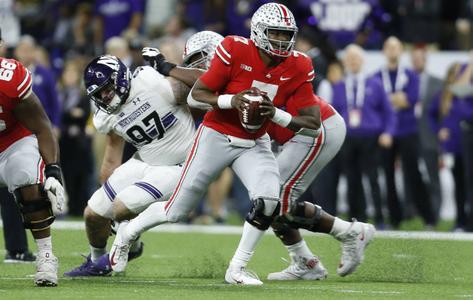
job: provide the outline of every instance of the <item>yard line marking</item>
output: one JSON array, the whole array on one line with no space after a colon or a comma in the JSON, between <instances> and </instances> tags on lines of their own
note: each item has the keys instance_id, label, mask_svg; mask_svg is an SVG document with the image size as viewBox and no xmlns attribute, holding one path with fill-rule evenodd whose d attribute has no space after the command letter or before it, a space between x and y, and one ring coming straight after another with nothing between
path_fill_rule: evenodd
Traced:
<instances>
[{"instance_id":1,"label":"yard line marking","mask_svg":"<svg viewBox=\"0 0 473 300\"><path fill-rule=\"evenodd\" d=\"M397 231L377 231L375 237L380 238L403 239L439 240L469 241L473 241L473 233L457 232L449 232ZM154 232L179 233L195 233L218 234L242 234L242 226L220 225L198 225L176 224L164 224L148 230ZM66 221L61 220L53 222L53 230L85 230L85 225L83 221ZM304 230L302 230L303 234L307 236L313 235L328 236L327 234L315 233ZM271 230L267 230L265 234L272 235L274 234ZM0 221L0 227L4 226Z\"/></svg>"}]
</instances>

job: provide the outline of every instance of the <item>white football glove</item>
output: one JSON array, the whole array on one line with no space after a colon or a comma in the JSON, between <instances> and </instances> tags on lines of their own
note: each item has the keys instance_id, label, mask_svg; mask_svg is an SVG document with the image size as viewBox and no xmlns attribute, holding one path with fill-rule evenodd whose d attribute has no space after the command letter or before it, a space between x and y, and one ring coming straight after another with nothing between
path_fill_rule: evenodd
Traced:
<instances>
[{"instance_id":1,"label":"white football glove","mask_svg":"<svg viewBox=\"0 0 473 300\"><path fill-rule=\"evenodd\" d=\"M62 173L61 169L59 165L54 163L55 164L50 164L46 165L44 171L46 178L44 185L44 189L47 193L47 196L53 206L55 206L58 211L62 211L64 207L65 201L65 193L64 188L61 182L62 178Z\"/></svg>"},{"instance_id":2,"label":"white football glove","mask_svg":"<svg viewBox=\"0 0 473 300\"><path fill-rule=\"evenodd\" d=\"M157 57L161 53L158 48L148 47L144 47L142 50L142 54L143 58L147 61L149 61L152 59Z\"/></svg>"},{"instance_id":3,"label":"white football glove","mask_svg":"<svg viewBox=\"0 0 473 300\"><path fill-rule=\"evenodd\" d=\"M142 50L142 55L145 61L146 61L157 71L162 74L169 77L169 73L175 66L176 68L176 64L168 62L165 58L163 54L158 50L160 49L149 47L144 47Z\"/></svg>"},{"instance_id":4,"label":"white football glove","mask_svg":"<svg viewBox=\"0 0 473 300\"><path fill-rule=\"evenodd\" d=\"M64 207L65 201L65 194L63 186L61 184L56 178L52 177L48 177L45 182L44 187L44 189L47 193L48 198L52 204L54 206L55 206L58 211L62 211Z\"/></svg>"}]
</instances>

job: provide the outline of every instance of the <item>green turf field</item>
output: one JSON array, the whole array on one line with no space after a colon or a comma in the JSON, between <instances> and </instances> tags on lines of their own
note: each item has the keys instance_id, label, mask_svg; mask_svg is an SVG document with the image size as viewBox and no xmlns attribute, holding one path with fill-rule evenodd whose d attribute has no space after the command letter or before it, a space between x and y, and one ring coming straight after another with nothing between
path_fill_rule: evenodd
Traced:
<instances>
[{"instance_id":1,"label":"green turf field","mask_svg":"<svg viewBox=\"0 0 473 300\"><path fill-rule=\"evenodd\" d=\"M139 259L129 263L126 276L102 278L77 279L73 280L61 277L58 288L35 288L31 279L34 272L33 265L12 265L0 263L0 299L194 299L236 299L240 300L255 299L445 299L473 299L473 241L458 241L376 238L367 250L365 261L354 275L342 278L335 274L340 251L338 242L331 238L311 235L306 238L309 246L319 254L329 272L329 279L317 282L266 282L262 287L229 286L223 283L223 277L228 262L237 246L239 235L235 234L218 235L199 233L168 233L148 232L143 238L146 253ZM54 231L55 254L60 258L60 274L83 262L80 253L86 254L88 250L84 232L80 230L63 230ZM249 267L264 279L268 273L285 268L286 264L280 257L287 257L285 250L272 235L265 235ZM4 248L1 240L0 249Z\"/></svg>"}]
</instances>

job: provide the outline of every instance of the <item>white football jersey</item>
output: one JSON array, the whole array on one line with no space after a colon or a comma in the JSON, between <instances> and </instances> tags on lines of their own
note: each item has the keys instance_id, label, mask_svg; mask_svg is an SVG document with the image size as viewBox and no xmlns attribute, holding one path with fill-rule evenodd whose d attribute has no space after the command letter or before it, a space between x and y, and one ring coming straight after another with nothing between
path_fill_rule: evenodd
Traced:
<instances>
[{"instance_id":1,"label":"white football jersey","mask_svg":"<svg viewBox=\"0 0 473 300\"><path fill-rule=\"evenodd\" d=\"M162 75L149 66L138 67L134 73L130 83L131 87L128 99L118 110L111 115L99 110L95 113L93 121L98 131L105 134L112 131L137 148L138 158L151 165L172 165L184 162L194 140L195 128L194 122L189 109L186 105L177 105L170 82Z\"/></svg>"}]
</instances>

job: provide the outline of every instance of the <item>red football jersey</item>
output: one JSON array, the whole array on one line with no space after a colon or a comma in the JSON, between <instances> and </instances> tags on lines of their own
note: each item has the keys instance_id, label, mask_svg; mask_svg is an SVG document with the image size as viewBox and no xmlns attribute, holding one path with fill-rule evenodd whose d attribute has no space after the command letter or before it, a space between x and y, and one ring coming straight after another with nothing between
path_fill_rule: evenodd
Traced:
<instances>
[{"instance_id":1,"label":"red football jersey","mask_svg":"<svg viewBox=\"0 0 473 300\"><path fill-rule=\"evenodd\" d=\"M295 51L278 65L274 67L267 67L263 62L253 41L239 36L227 36L217 48L209 70L199 78L208 87L219 94L236 94L251 87L255 87L266 93L276 107L286 107L286 102L291 96L302 105L313 104L313 91L311 82L314 78L314 72L310 58L304 54ZM249 133L241 125L236 109L220 109L216 108L205 115L203 124L222 133L242 138L251 139L260 138L267 130L269 120L256 133Z\"/></svg>"},{"instance_id":2,"label":"red football jersey","mask_svg":"<svg viewBox=\"0 0 473 300\"><path fill-rule=\"evenodd\" d=\"M284 144L296 134L294 132L286 128L280 126L272 122L269 128L268 127L268 132L272 139L276 140L280 145ZM316 105L320 106L321 121L322 122L335 114L335 112L331 105L330 105L322 99L314 94L314 103L311 105ZM294 116L298 116L298 110L305 107L310 105L303 105L298 101L296 101L291 97L287 103L286 110L289 113Z\"/></svg>"},{"instance_id":3,"label":"red football jersey","mask_svg":"<svg viewBox=\"0 0 473 300\"><path fill-rule=\"evenodd\" d=\"M13 114L13 110L18 104L20 100L30 95L32 87L32 77L30 73L22 64L15 60L3 58L0 57L0 152L3 151L16 141L24 137L33 134L21 124L17 120Z\"/></svg>"}]
</instances>

